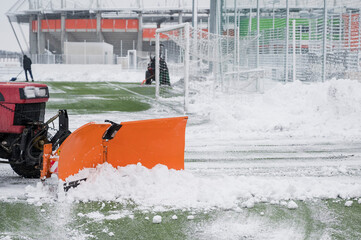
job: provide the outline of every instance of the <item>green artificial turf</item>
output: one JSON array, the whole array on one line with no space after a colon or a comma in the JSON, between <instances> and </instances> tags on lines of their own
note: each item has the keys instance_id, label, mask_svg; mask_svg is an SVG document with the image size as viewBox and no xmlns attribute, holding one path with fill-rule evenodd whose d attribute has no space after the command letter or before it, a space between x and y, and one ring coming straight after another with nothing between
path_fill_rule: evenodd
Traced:
<instances>
[{"instance_id":1,"label":"green artificial turf","mask_svg":"<svg viewBox=\"0 0 361 240\"><path fill-rule=\"evenodd\" d=\"M133 112L140 111L144 111L150 108L155 95L155 88L151 86L142 86L138 84L109 82L43 82L48 85L50 90L50 98L46 108L52 110L63 109L67 109L69 113L79 114L90 113L99 113L113 111Z\"/></svg>"}]
</instances>

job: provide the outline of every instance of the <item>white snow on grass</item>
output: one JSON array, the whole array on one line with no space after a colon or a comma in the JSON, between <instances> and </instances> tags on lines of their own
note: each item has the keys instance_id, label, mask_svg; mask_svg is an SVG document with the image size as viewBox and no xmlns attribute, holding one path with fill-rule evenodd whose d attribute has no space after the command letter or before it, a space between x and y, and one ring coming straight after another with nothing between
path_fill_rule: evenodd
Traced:
<instances>
[{"instance_id":1,"label":"white snow on grass","mask_svg":"<svg viewBox=\"0 0 361 240\"><path fill-rule=\"evenodd\" d=\"M101 213L96 211L97 212L93 212L83 215L89 218L93 219L97 221L106 220L114 220L123 219L121 218L129 217L131 214L127 212L125 214L124 212L120 213L114 213L107 215L105 215Z\"/></svg>"},{"instance_id":2,"label":"white snow on grass","mask_svg":"<svg viewBox=\"0 0 361 240\"><path fill-rule=\"evenodd\" d=\"M251 216L246 219L237 217L222 216L211 222L201 226L195 228L196 235L189 238L194 239L215 239L219 240L238 239L264 239L275 240L304 239L303 230L295 224L285 222L280 225L273 225L270 221L265 218L259 218Z\"/></svg>"},{"instance_id":3,"label":"white snow on grass","mask_svg":"<svg viewBox=\"0 0 361 240\"><path fill-rule=\"evenodd\" d=\"M95 221L112 220L116 220L123 219L127 217L132 218L134 217L132 213L133 212L131 212L127 210L123 210L121 211L110 211L105 214L98 211L96 211L88 213L82 214L84 213L78 213L77 216L83 218L87 218Z\"/></svg>"}]
</instances>

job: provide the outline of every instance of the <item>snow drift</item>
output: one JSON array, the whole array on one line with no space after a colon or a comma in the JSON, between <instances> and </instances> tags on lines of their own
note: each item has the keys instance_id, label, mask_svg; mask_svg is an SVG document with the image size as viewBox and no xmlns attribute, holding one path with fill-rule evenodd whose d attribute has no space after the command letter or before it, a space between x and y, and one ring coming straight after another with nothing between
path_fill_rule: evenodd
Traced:
<instances>
[{"instance_id":1,"label":"snow drift","mask_svg":"<svg viewBox=\"0 0 361 240\"><path fill-rule=\"evenodd\" d=\"M78 187L70 189L67 193L63 193L62 184L59 185L60 200L67 201L113 201L126 204L130 201L142 207L153 207L199 209L210 209L214 208L227 209L237 209L241 207L253 207L255 203L262 202L277 203L290 200L310 200L316 198L320 199L341 197L345 199L361 197L361 179L349 177L324 178L312 177L271 177L237 176L201 177L186 171L180 171L168 170L166 166L158 165L152 169L148 169L140 165L131 165L115 168L106 163L94 169L85 169L67 180L72 180L87 177L87 181L81 183ZM29 198L45 199L52 198L47 189L40 184L36 187L28 186L26 190Z\"/></svg>"},{"instance_id":2,"label":"snow drift","mask_svg":"<svg viewBox=\"0 0 361 240\"><path fill-rule=\"evenodd\" d=\"M277 138L282 137L315 138L360 139L361 135L361 130L360 126L361 118L361 82L354 80L331 80L324 83L312 83L306 84L299 81L285 84L277 83L263 94L227 94L209 95L208 97L196 98L191 106L193 112L204 112L209 113L210 123L199 127L192 133L192 137L196 137L209 138L214 137L226 139L237 138Z\"/></svg>"}]
</instances>

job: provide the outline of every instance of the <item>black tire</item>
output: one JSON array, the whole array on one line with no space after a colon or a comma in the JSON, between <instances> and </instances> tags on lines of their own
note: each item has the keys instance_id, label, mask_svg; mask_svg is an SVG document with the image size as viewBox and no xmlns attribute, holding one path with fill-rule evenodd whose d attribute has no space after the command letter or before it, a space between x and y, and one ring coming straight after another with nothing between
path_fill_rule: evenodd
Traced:
<instances>
[{"instance_id":1,"label":"black tire","mask_svg":"<svg viewBox=\"0 0 361 240\"><path fill-rule=\"evenodd\" d=\"M25 178L39 178L40 176L40 168L37 166L31 166L24 164L26 163L18 164L11 161L10 160L10 165L14 172L21 176Z\"/></svg>"},{"instance_id":2,"label":"black tire","mask_svg":"<svg viewBox=\"0 0 361 240\"><path fill-rule=\"evenodd\" d=\"M6 151L1 148L0 149L0 158L7 159L11 156L9 156L10 154L6 152Z\"/></svg>"}]
</instances>

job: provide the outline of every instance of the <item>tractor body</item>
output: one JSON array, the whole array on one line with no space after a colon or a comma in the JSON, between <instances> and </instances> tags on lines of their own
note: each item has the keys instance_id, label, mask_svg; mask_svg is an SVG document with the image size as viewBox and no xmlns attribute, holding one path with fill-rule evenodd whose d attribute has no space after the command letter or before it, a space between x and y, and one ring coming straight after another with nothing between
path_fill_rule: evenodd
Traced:
<instances>
[{"instance_id":1,"label":"tractor body","mask_svg":"<svg viewBox=\"0 0 361 240\"><path fill-rule=\"evenodd\" d=\"M49 98L49 91L47 85L34 83L7 83L0 83L0 158L7 159L14 171L21 176L30 178L39 177L42 160L43 145L54 140L48 135L48 126L44 121L46 103ZM64 115L67 121L66 111Z\"/></svg>"}]
</instances>

